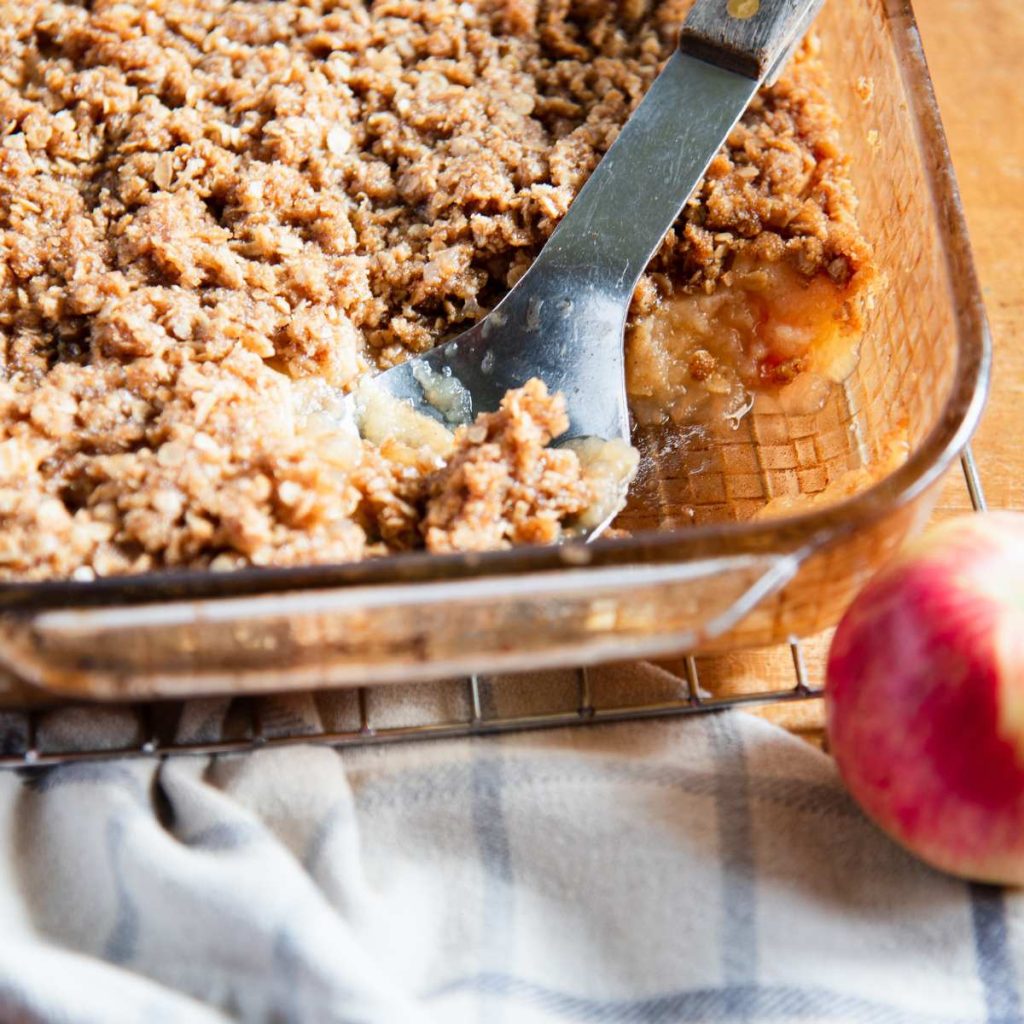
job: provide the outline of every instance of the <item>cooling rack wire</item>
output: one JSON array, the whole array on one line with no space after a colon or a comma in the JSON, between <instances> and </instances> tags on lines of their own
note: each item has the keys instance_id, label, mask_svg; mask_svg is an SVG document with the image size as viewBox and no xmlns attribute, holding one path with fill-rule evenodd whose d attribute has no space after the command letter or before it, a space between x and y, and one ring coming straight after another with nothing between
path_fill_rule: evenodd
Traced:
<instances>
[{"instance_id":1,"label":"cooling rack wire","mask_svg":"<svg viewBox=\"0 0 1024 1024\"><path fill-rule=\"evenodd\" d=\"M517 731L669 717L710 712L730 708L773 705L818 700L823 693L820 681L810 679L802 643L796 638L788 645L794 681L785 687L716 696L702 689L696 658L687 656L682 663L681 695L675 699L606 708L595 706L588 669L576 669L576 700L572 709L510 715L485 713L484 682L476 675L443 684L463 688L463 700L453 702L468 709L468 714L410 725L379 725L372 720L370 694L366 688L357 689L358 726L344 731L276 731L269 736L265 728L259 698L237 698L245 723L232 731L241 735L200 742L175 741L175 724L180 718L185 702L131 705L142 741L114 748L61 750L41 749L38 740L43 710L4 712L0 741L0 768L20 768L123 757L164 758L174 756L236 753L260 748L309 743L341 747L426 739L489 735ZM968 446L960 459L972 508L981 512L986 506L976 463Z\"/></svg>"}]
</instances>

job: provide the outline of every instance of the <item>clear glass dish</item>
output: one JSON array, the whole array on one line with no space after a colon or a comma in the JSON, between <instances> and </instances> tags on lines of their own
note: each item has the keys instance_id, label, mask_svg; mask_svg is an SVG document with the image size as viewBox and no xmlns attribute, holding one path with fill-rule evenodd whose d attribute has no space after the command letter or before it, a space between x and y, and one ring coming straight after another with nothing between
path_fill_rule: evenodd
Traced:
<instances>
[{"instance_id":1,"label":"clear glass dish","mask_svg":"<svg viewBox=\"0 0 1024 1024\"><path fill-rule=\"evenodd\" d=\"M885 279L869 317L857 369L818 412L796 415L763 398L734 432L646 437L643 474L621 522L634 532L629 538L464 556L407 555L349 566L140 576L83 583L10 584L0 588L0 669L9 679L0 700L21 704L40 691L71 697L131 699L382 683L760 645L813 633L834 623L860 586L928 518L943 473L964 447L982 411L989 372L990 342L953 174L911 6L904 0L829 0L817 23L859 195L862 228L874 247ZM853 492L837 501L814 500L797 514L749 519L772 498L822 493Z\"/></svg>"}]
</instances>

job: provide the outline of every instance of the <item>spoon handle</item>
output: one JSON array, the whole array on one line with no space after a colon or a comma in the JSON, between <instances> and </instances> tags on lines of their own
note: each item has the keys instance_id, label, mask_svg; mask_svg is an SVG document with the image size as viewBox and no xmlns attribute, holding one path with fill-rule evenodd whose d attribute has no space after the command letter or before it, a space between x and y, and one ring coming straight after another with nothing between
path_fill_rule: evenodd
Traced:
<instances>
[{"instance_id":1,"label":"spoon handle","mask_svg":"<svg viewBox=\"0 0 1024 1024\"><path fill-rule=\"evenodd\" d=\"M625 307L647 265L704 174L709 163L757 90L757 82L679 52L674 54L584 186L529 271L513 291L533 291L538 277L551 275L572 280L581 292L591 288Z\"/></svg>"},{"instance_id":2,"label":"spoon handle","mask_svg":"<svg viewBox=\"0 0 1024 1024\"><path fill-rule=\"evenodd\" d=\"M627 302L645 268L765 76L779 69L820 5L822 0L698 0L684 26L678 48L582 189L532 267L513 292L532 292L540 276L568 277L583 290L599 291L605 299Z\"/></svg>"},{"instance_id":3,"label":"spoon handle","mask_svg":"<svg viewBox=\"0 0 1024 1024\"><path fill-rule=\"evenodd\" d=\"M806 31L824 0L702 0L698 0L684 23L679 44L681 51L731 71L759 81L769 78L781 65Z\"/></svg>"}]
</instances>

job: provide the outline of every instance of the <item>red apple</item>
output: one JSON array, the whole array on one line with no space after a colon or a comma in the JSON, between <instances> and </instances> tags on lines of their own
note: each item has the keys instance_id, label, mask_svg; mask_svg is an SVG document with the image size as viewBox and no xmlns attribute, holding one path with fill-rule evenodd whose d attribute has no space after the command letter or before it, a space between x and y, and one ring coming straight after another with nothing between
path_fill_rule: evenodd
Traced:
<instances>
[{"instance_id":1,"label":"red apple","mask_svg":"<svg viewBox=\"0 0 1024 1024\"><path fill-rule=\"evenodd\" d=\"M957 518L939 526L909 548L866 587L846 613L834 637L827 666L826 706L830 746L846 785L868 815L890 835L933 866L975 880L1024 885L1024 514L998 512Z\"/></svg>"}]
</instances>

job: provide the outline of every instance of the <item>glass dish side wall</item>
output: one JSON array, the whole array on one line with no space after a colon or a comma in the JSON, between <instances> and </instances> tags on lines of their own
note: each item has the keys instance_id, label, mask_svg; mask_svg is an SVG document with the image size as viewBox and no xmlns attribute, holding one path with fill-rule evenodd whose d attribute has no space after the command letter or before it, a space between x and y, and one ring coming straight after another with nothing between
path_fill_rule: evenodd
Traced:
<instances>
[{"instance_id":1,"label":"glass dish side wall","mask_svg":"<svg viewBox=\"0 0 1024 1024\"><path fill-rule=\"evenodd\" d=\"M843 388L842 413L846 433L822 423L812 442L800 438L804 428L798 423L774 430L789 443L776 458L798 476L815 472L801 467L801 449L822 452L822 462L845 458L852 469L883 467L902 443L913 460L925 453L942 462L930 435L959 410L971 431L987 390L989 339L955 182L910 3L862 0L856 4L827 4L818 23L833 82L833 96L843 124L843 146L851 157L862 227L875 248L882 279L862 343L859 364ZM879 506L876 518L826 544L804 562L794 579L735 631L714 641L714 650L811 634L834 624L857 591L907 537L924 527L941 489L934 480L900 503ZM977 382L973 397L967 385ZM854 88L835 88L844 81ZM973 412L962 407L970 400Z\"/></svg>"}]
</instances>

